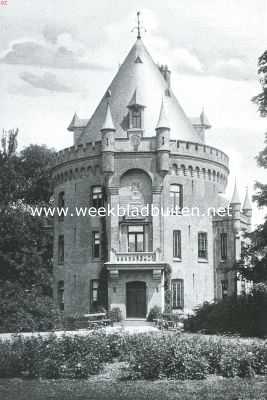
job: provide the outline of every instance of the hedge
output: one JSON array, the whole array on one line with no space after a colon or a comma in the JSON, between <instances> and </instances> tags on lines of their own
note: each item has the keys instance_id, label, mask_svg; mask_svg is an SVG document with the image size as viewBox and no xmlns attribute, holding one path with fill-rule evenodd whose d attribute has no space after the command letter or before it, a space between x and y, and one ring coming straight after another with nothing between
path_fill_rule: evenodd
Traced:
<instances>
[{"instance_id":1,"label":"hedge","mask_svg":"<svg viewBox=\"0 0 267 400\"><path fill-rule=\"evenodd\" d=\"M131 379L158 379L162 378L183 379L204 379L212 373L226 377L251 377L256 374L267 375L267 342L262 340L254 340L246 341L237 338L217 337L210 337L202 335L178 335L166 333L137 334L133 335L121 333L107 334L103 332L96 332L84 337L78 336L64 336L58 339L54 334L46 338L38 337L22 338L17 336L11 341L0 342L0 378L21 377L55 379L62 378L77 379L86 378L101 371L105 363L117 360L128 362L128 368L124 369L122 378Z\"/></svg>"}]
</instances>

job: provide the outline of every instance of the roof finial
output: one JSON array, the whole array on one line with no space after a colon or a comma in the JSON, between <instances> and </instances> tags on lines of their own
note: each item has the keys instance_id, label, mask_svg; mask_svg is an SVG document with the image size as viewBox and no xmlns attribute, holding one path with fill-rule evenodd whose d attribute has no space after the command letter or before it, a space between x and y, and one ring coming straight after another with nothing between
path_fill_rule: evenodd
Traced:
<instances>
[{"instance_id":1,"label":"roof finial","mask_svg":"<svg viewBox=\"0 0 267 400\"><path fill-rule=\"evenodd\" d=\"M141 25L140 16L140 11L138 11L137 14L137 26L134 27L131 32L134 32L132 31L137 30L137 39L141 39L141 31L142 29L145 33L146 31L146 29Z\"/></svg>"}]
</instances>

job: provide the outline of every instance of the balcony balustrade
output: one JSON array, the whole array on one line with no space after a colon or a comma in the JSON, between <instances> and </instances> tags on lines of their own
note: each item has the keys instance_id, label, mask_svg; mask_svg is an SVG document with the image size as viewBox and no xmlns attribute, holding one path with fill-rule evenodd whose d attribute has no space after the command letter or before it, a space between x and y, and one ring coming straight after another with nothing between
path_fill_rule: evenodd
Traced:
<instances>
[{"instance_id":1,"label":"balcony balustrade","mask_svg":"<svg viewBox=\"0 0 267 400\"><path fill-rule=\"evenodd\" d=\"M152 263L158 261L157 252L113 252L115 251L111 252L111 262L128 264L126 263L143 263Z\"/></svg>"}]
</instances>

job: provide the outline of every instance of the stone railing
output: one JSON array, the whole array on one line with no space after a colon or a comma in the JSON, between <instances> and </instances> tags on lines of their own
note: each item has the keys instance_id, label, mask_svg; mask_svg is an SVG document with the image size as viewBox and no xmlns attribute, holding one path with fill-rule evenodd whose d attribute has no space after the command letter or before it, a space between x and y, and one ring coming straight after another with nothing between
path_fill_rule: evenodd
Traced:
<instances>
[{"instance_id":1,"label":"stone railing","mask_svg":"<svg viewBox=\"0 0 267 400\"><path fill-rule=\"evenodd\" d=\"M122 263L149 263L156 262L157 260L157 253L155 252L132 252L118 253L112 252L111 255L111 262Z\"/></svg>"}]
</instances>

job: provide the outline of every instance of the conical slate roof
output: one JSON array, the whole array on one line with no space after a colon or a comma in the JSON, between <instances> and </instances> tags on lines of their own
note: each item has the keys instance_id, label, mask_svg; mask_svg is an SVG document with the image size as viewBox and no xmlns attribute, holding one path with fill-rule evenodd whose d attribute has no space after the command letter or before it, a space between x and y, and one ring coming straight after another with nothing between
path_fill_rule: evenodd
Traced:
<instances>
[{"instance_id":1,"label":"conical slate roof","mask_svg":"<svg viewBox=\"0 0 267 400\"><path fill-rule=\"evenodd\" d=\"M74 131L76 127L77 128L83 128L87 126L89 120L87 119L80 119L77 114L78 113L75 113L70 124L67 129L70 131Z\"/></svg>"},{"instance_id":2,"label":"conical slate roof","mask_svg":"<svg viewBox=\"0 0 267 400\"><path fill-rule=\"evenodd\" d=\"M160 111L158 122L156 128L156 129L165 128L169 129L169 122L166 113L164 104L164 100L162 98L162 101Z\"/></svg>"},{"instance_id":3,"label":"conical slate roof","mask_svg":"<svg viewBox=\"0 0 267 400\"><path fill-rule=\"evenodd\" d=\"M115 129L112 118L110 107L109 103L107 103L107 106L105 116L104 122L102 126L101 130L115 130Z\"/></svg>"},{"instance_id":4,"label":"conical slate roof","mask_svg":"<svg viewBox=\"0 0 267 400\"><path fill-rule=\"evenodd\" d=\"M252 206L250 200L248 192L248 188L247 186L246 191L245 197L242 208L244 210L252 210Z\"/></svg>"},{"instance_id":5,"label":"conical slate roof","mask_svg":"<svg viewBox=\"0 0 267 400\"><path fill-rule=\"evenodd\" d=\"M233 193L231 201L231 204L241 204L241 203L237 187L237 183L235 179L235 184Z\"/></svg>"},{"instance_id":6,"label":"conical slate roof","mask_svg":"<svg viewBox=\"0 0 267 400\"><path fill-rule=\"evenodd\" d=\"M144 119L143 124L145 137L155 136L155 129L157 125L162 99L164 96L164 103L168 117L169 124L171 131L171 139L184 140L195 142L203 142L184 112L160 71L158 67L154 62L145 47L141 39L137 39L122 65L119 69L109 88L109 96L105 95L93 114L80 138L80 142L84 142L100 140L100 132L105 116L108 101L109 102L114 125L116 130L115 137L127 137L129 111L128 107L136 96L138 97L138 102L142 102L144 107Z\"/></svg>"}]
</instances>

